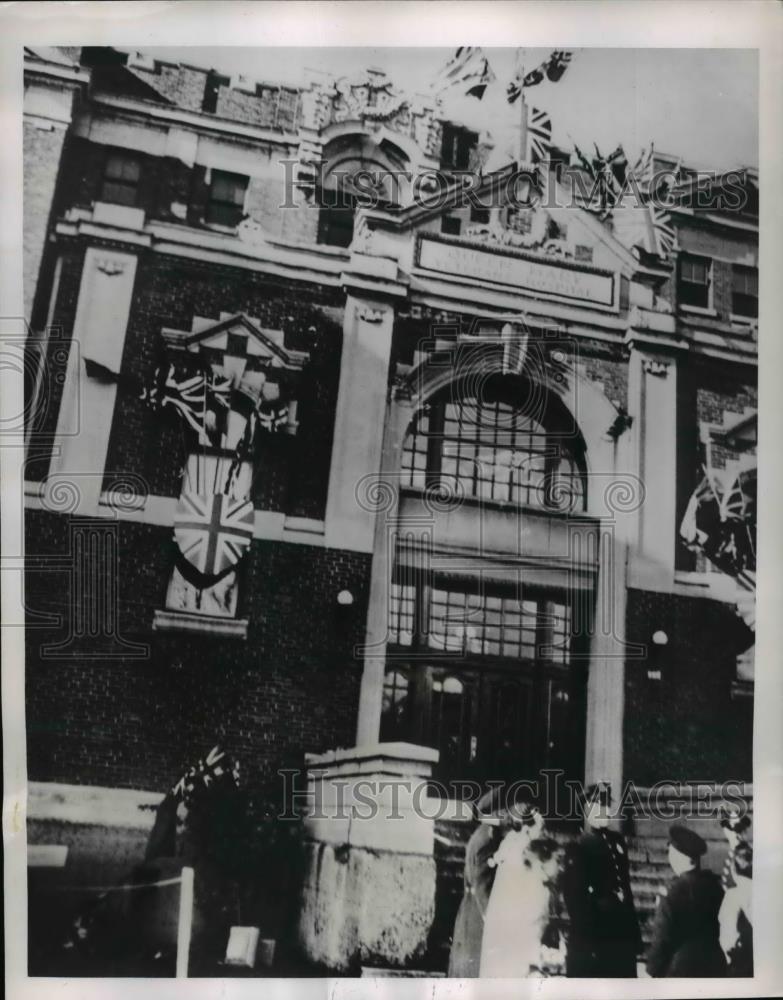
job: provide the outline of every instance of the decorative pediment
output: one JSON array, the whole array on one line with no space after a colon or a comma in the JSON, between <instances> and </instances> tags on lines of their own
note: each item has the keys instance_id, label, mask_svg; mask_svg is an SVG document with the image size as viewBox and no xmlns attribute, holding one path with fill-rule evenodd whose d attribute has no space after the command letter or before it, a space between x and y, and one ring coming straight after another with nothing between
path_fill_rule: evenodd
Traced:
<instances>
[{"instance_id":1,"label":"decorative pediment","mask_svg":"<svg viewBox=\"0 0 783 1000\"><path fill-rule=\"evenodd\" d=\"M242 313L232 314L222 314L219 321L194 317L191 330L186 331L164 328L162 333L168 348L174 353L183 352L196 353L217 373L229 375L243 374L247 371L265 371L269 369L280 369L292 372L301 371L310 358L307 352L291 350L285 347L283 331L262 328L258 321Z\"/></svg>"}]
</instances>

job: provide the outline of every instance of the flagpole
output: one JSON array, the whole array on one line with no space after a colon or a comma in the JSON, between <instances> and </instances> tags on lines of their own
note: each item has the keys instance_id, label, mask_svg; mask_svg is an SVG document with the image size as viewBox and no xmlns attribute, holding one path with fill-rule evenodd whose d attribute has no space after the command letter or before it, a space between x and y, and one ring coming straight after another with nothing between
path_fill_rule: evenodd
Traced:
<instances>
[{"instance_id":1,"label":"flagpole","mask_svg":"<svg viewBox=\"0 0 783 1000\"><path fill-rule=\"evenodd\" d=\"M520 131L518 157L518 164L526 162L527 158L527 143L528 121L528 109L524 95L524 88L522 88L520 98Z\"/></svg>"}]
</instances>

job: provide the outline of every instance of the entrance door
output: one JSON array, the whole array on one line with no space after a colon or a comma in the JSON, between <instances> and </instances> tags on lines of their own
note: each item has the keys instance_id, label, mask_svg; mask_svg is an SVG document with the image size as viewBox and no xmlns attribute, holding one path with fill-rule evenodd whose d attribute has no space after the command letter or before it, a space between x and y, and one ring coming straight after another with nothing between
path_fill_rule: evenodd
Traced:
<instances>
[{"instance_id":1,"label":"entrance door","mask_svg":"<svg viewBox=\"0 0 783 1000\"><path fill-rule=\"evenodd\" d=\"M432 777L449 787L449 798L459 794L458 782L537 780L543 768L563 769L566 777L580 777L583 763L584 725L584 685L575 666L563 670L532 664L502 666L431 663L398 664L388 673L381 740L403 739L439 750L439 760Z\"/></svg>"}]
</instances>

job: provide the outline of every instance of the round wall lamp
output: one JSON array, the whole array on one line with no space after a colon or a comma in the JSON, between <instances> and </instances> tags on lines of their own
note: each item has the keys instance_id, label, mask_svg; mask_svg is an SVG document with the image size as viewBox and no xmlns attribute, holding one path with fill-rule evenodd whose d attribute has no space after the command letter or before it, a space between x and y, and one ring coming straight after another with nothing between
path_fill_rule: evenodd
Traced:
<instances>
[{"instance_id":1,"label":"round wall lamp","mask_svg":"<svg viewBox=\"0 0 783 1000\"><path fill-rule=\"evenodd\" d=\"M669 638L666 632L662 630L656 630L652 636L652 642L655 646L662 647L668 645Z\"/></svg>"},{"instance_id":2,"label":"round wall lamp","mask_svg":"<svg viewBox=\"0 0 783 1000\"><path fill-rule=\"evenodd\" d=\"M342 607L350 607L354 602L354 597L350 590L344 589L337 594L337 604Z\"/></svg>"}]
</instances>

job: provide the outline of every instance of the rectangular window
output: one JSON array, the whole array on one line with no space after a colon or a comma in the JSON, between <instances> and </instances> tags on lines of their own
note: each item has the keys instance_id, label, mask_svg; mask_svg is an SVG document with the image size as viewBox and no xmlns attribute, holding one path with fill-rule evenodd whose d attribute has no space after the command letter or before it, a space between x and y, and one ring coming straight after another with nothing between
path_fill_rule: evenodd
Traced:
<instances>
[{"instance_id":1,"label":"rectangular window","mask_svg":"<svg viewBox=\"0 0 783 1000\"><path fill-rule=\"evenodd\" d=\"M535 596L512 596L501 591L488 593L454 586L442 580L423 593L411 582L394 582L391 587L389 615L389 641L394 645L434 650L445 653L530 661L541 660L556 666L567 666L570 661L572 628L570 608L567 604ZM425 593L428 600L427 625L413 621L416 603Z\"/></svg>"},{"instance_id":2,"label":"rectangular window","mask_svg":"<svg viewBox=\"0 0 783 1000\"><path fill-rule=\"evenodd\" d=\"M471 154L478 142L478 133L473 132L453 125L445 124L443 127L441 153L441 168L453 170L467 170L470 165Z\"/></svg>"},{"instance_id":3,"label":"rectangular window","mask_svg":"<svg viewBox=\"0 0 783 1000\"><path fill-rule=\"evenodd\" d=\"M443 234L456 236L460 235L461 227L461 221L458 217L444 216L441 221L441 231Z\"/></svg>"},{"instance_id":4,"label":"rectangular window","mask_svg":"<svg viewBox=\"0 0 783 1000\"><path fill-rule=\"evenodd\" d=\"M470 219L472 223L484 225L488 225L490 221L490 209L474 207L471 208Z\"/></svg>"},{"instance_id":5,"label":"rectangular window","mask_svg":"<svg viewBox=\"0 0 783 1000\"><path fill-rule=\"evenodd\" d=\"M228 87L230 84L230 78L211 71L207 76L204 95L202 105L202 110L211 113L215 113L217 109L218 97L219 91L221 87Z\"/></svg>"},{"instance_id":6,"label":"rectangular window","mask_svg":"<svg viewBox=\"0 0 783 1000\"><path fill-rule=\"evenodd\" d=\"M140 161L137 157L121 152L109 154L105 164L100 196L101 201L133 207L137 205L137 194L141 171Z\"/></svg>"},{"instance_id":7,"label":"rectangular window","mask_svg":"<svg viewBox=\"0 0 783 1000\"><path fill-rule=\"evenodd\" d=\"M707 309L710 305L711 260L707 258L682 256L679 262L679 300L681 304Z\"/></svg>"},{"instance_id":8,"label":"rectangular window","mask_svg":"<svg viewBox=\"0 0 783 1000\"><path fill-rule=\"evenodd\" d=\"M734 265L732 275L732 313L738 316L756 318L758 314L758 272L756 268L739 265Z\"/></svg>"},{"instance_id":9,"label":"rectangular window","mask_svg":"<svg viewBox=\"0 0 783 1000\"><path fill-rule=\"evenodd\" d=\"M206 223L232 227L236 226L241 220L244 213L244 203L248 180L246 176L213 169L206 215Z\"/></svg>"}]
</instances>

